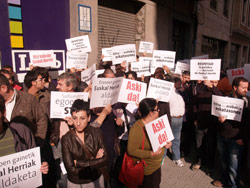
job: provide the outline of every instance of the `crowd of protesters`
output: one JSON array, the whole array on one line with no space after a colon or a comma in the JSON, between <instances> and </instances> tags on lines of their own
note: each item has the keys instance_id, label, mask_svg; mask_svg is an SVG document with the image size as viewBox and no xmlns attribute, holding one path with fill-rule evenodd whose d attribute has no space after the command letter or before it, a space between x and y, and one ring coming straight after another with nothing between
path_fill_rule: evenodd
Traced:
<instances>
[{"instance_id":1,"label":"crowd of protesters","mask_svg":"<svg viewBox=\"0 0 250 188\"><path fill-rule=\"evenodd\" d=\"M79 99L74 102L71 109L71 116L64 119L50 119L50 91L69 92L88 92L91 97L91 85L81 81L80 74L82 70L71 69L58 76L56 84L51 78L47 69L39 67L33 67L25 76L23 85L17 82L15 75L11 67L7 66L0 70L0 134L1 156L40 146L42 163L41 170L43 174L43 187L75 187L126 187L119 180L118 176L121 168L124 154L126 152L135 159L145 159L147 165L144 169L144 181L142 187L159 187L161 180L161 166L168 147L173 161L177 167L183 167L185 163L180 159L190 155L195 156L195 161L190 168L194 171L203 168L209 176L213 177L213 173L218 170L220 177L211 183L218 187L228 186L233 188L243 184L249 184L250 172L250 114L249 99L247 95L249 84L248 80L242 77L235 78L231 85L223 72L220 80L190 81L190 71L184 71L181 75L172 73L166 66L157 68L154 74L150 76L137 78L137 74L129 69L126 71L126 63L115 66L115 71L111 69L110 62L101 62L98 69L105 69L104 73L98 77L109 78L122 77L147 83L153 78L174 82L174 89L168 103L149 98L141 101L138 105L138 110L132 113L126 109L127 103L118 103L100 108L89 109L89 103ZM167 115L175 138L164 147L153 153L144 125L165 114ZM245 100L241 121L227 120L224 116L218 117L211 115L212 95L226 96ZM144 151L141 147L143 135L146 137ZM63 161L67 174L63 173L61 166ZM215 164L219 164L219 171ZM5 141L10 139L14 142Z\"/></svg>"}]
</instances>

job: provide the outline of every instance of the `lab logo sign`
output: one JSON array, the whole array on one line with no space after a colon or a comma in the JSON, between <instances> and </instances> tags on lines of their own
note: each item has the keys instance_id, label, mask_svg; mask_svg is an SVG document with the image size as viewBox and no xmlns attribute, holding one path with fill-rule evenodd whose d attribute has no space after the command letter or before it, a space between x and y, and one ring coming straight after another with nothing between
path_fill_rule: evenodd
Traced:
<instances>
[{"instance_id":1,"label":"lab logo sign","mask_svg":"<svg viewBox=\"0 0 250 188\"><path fill-rule=\"evenodd\" d=\"M12 50L12 65L14 72L16 72L18 79L19 82L23 82L24 78L24 77L29 70L30 70L29 65L30 67L30 52L33 52L37 50ZM53 50L53 51L56 61L55 65L53 67L49 67L48 70L52 79L56 79L61 73L65 72L65 51L63 50Z\"/></svg>"}]
</instances>

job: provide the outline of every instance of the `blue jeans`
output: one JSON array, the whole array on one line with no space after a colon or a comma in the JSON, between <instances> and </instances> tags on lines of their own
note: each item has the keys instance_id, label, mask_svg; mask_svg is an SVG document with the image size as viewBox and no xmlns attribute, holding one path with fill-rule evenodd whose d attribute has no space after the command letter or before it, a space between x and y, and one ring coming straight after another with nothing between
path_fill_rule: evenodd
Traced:
<instances>
[{"instance_id":1,"label":"blue jeans","mask_svg":"<svg viewBox=\"0 0 250 188\"><path fill-rule=\"evenodd\" d=\"M171 118L172 126L171 126L174 137L174 140L172 142L173 160L179 160L180 158L180 143L181 131L182 127L183 117L178 118L172 117Z\"/></svg>"},{"instance_id":2,"label":"blue jeans","mask_svg":"<svg viewBox=\"0 0 250 188\"><path fill-rule=\"evenodd\" d=\"M233 188L237 188L239 183L239 165L241 161L243 146L237 144L235 139L227 139L221 136L218 136L217 139L217 146L220 156L220 161L222 166L223 172L222 177L221 177L223 182L229 183L230 187Z\"/></svg>"}]
</instances>

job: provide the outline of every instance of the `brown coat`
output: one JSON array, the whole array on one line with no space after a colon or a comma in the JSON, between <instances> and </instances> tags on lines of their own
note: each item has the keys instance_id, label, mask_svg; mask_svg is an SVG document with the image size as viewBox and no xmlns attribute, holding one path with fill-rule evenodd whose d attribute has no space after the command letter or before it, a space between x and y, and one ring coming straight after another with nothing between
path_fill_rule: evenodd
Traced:
<instances>
[{"instance_id":1,"label":"brown coat","mask_svg":"<svg viewBox=\"0 0 250 188\"><path fill-rule=\"evenodd\" d=\"M31 129L34 134L35 137L40 137L41 139L45 139L47 131L48 123L47 118L40 105L37 99L33 96L32 95L25 92L19 91L16 90L17 94L16 96L16 100L11 116L11 122L18 122L22 123L26 125Z\"/></svg>"}]
</instances>

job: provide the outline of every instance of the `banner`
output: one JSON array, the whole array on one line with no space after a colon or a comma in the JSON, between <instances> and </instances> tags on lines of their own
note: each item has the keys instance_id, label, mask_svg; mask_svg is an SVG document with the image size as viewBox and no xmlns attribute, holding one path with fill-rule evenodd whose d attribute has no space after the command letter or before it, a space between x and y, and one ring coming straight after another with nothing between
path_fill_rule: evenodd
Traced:
<instances>
[{"instance_id":1,"label":"banner","mask_svg":"<svg viewBox=\"0 0 250 188\"><path fill-rule=\"evenodd\" d=\"M77 53L73 51L68 51L67 53L66 68L70 69L71 68L81 69L85 69L87 68L88 54L86 53Z\"/></svg>"},{"instance_id":2,"label":"banner","mask_svg":"<svg viewBox=\"0 0 250 188\"><path fill-rule=\"evenodd\" d=\"M141 77L142 75L146 76L150 76L151 75L150 70L150 62L144 61L142 62L138 61L140 62L135 62L131 63L131 70L137 73L137 77Z\"/></svg>"},{"instance_id":3,"label":"banner","mask_svg":"<svg viewBox=\"0 0 250 188\"><path fill-rule=\"evenodd\" d=\"M31 51L29 52L30 58L30 62L33 66L46 67L55 67L56 65L56 60L53 50L33 50L35 51Z\"/></svg>"},{"instance_id":4,"label":"banner","mask_svg":"<svg viewBox=\"0 0 250 188\"><path fill-rule=\"evenodd\" d=\"M170 98L172 91L173 91L174 83L172 82L167 81L153 78L150 78L150 80L147 93L147 98L153 98L163 102L168 102Z\"/></svg>"},{"instance_id":5,"label":"banner","mask_svg":"<svg viewBox=\"0 0 250 188\"><path fill-rule=\"evenodd\" d=\"M72 107L73 102L77 99L81 99L87 102L88 100L88 92L63 92L53 91L51 92L50 111L50 118L59 118L63 119L66 117L67 117L71 116L70 112L70 108Z\"/></svg>"},{"instance_id":6,"label":"banner","mask_svg":"<svg viewBox=\"0 0 250 188\"><path fill-rule=\"evenodd\" d=\"M127 103L133 103L137 102L138 103L147 96L146 95L147 84L142 82L137 81L128 79L123 79L122 84L120 88L118 100L118 102Z\"/></svg>"},{"instance_id":7,"label":"banner","mask_svg":"<svg viewBox=\"0 0 250 188\"><path fill-rule=\"evenodd\" d=\"M81 72L81 80L82 82L86 82L88 85L90 82L90 80L91 82L94 77L95 79L96 65L97 64L93 64L92 66L84 71Z\"/></svg>"},{"instance_id":8,"label":"banner","mask_svg":"<svg viewBox=\"0 0 250 188\"><path fill-rule=\"evenodd\" d=\"M73 51L82 52L84 53L91 52L91 48L89 39L88 35L83 35L85 36L81 36L68 39L65 40L68 52L69 51Z\"/></svg>"},{"instance_id":9,"label":"banner","mask_svg":"<svg viewBox=\"0 0 250 188\"><path fill-rule=\"evenodd\" d=\"M191 59L190 64L190 80L219 80L220 78L221 59Z\"/></svg>"},{"instance_id":10,"label":"banner","mask_svg":"<svg viewBox=\"0 0 250 188\"><path fill-rule=\"evenodd\" d=\"M218 117L223 116L227 119L232 120L238 121L240 122L242 117L242 113L244 105L244 100L235 98L212 95L212 110L211 114Z\"/></svg>"},{"instance_id":11,"label":"banner","mask_svg":"<svg viewBox=\"0 0 250 188\"><path fill-rule=\"evenodd\" d=\"M112 49L110 48L102 48L102 55L105 57L101 60L105 62L106 61L112 61Z\"/></svg>"},{"instance_id":12,"label":"banner","mask_svg":"<svg viewBox=\"0 0 250 188\"><path fill-rule=\"evenodd\" d=\"M0 158L0 186L1 188L34 187L38 187L42 185L42 175L40 171L41 164L40 151L40 147L36 147L36 148L31 149L20 152L13 154L1 157Z\"/></svg>"},{"instance_id":13,"label":"banner","mask_svg":"<svg viewBox=\"0 0 250 188\"><path fill-rule=\"evenodd\" d=\"M94 79L92 85L92 89L90 103L90 109L92 109L98 107L104 107L109 104L113 105L113 104L117 103L118 98L120 89L123 79L124 78L121 77L117 78L98 78Z\"/></svg>"},{"instance_id":14,"label":"banner","mask_svg":"<svg viewBox=\"0 0 250 188\"><path fill-rule=\"evenodd\" d=\"M175 64L175 58L176 52L172 51L155 50L153 52L153 62L156 63L161 63L163 67L164 64L165 65L169 67L170 68L174 68Z\"/></svg>"},{"instance_id":15,"label":"banner","mask_svg":"<svg viewBox=\"0 0 250 188\"><path fill-rule=\"evenodd\" d=\"M136 60L136 48L135 44L129 44L125 45L115 46L111 48L112 50L112 61L113 65L117 64L121 64L123 61L130 62L135 62Z\"/></svg>"},{"instance_id":16,"label":"banner","mask_svg":"<svg viewBox=\"0 0 250 188\"><path fill-rule=\"evenodd\" d=\"M245 77L246 79L245 68L243 67L240 68L232 69L227 70L227 74L228 78L230 84L232 84L232 81L235 79L233 78L240 77Z\"/></svg>"},{"instance_id":17,"label":"banner","mask_svg":"<svg viewBox=\"0 0 250 188\"><path fill-rule=\"evenodd\" d=\"M143 53L147 53L152 54L154 47L154 43L150 42L140 41L139 48L139 52Z\"/></svg>"},{"instance_id":18,"label":"banner","mask_svg":"<svg viewBox=\"0 0 250 188\"><path fill-rule=\"evenodd\" d=\"M157 151L159 147L162 147L166 145L167 143L168 142L173 140L174 138L169 122L167 115L164 115L153 121L145 125L146 130L153 150L155 152Z\"/></svg>"},{"instance_id":19,"label":"banner","mask_svg":"<svg viewBox=\"0 0 250 188\"><path fill-rule=\"evenodd\" d=\"M182 74L182 72L186 71L190 71L190 65L189 64L178 61L177 61L175 69L175 73L178 74Z\"/></svg>"}]
</instances>

